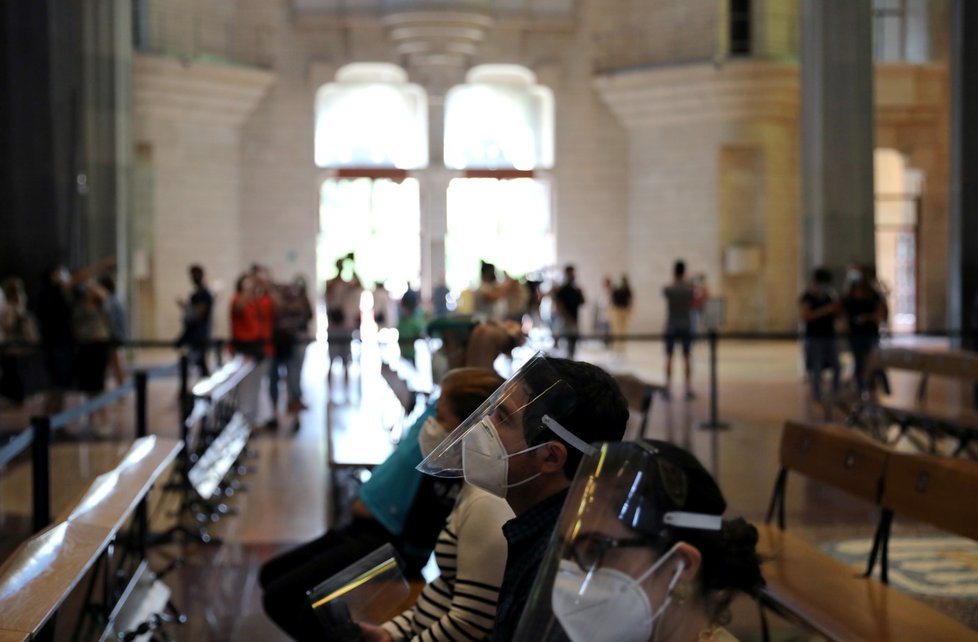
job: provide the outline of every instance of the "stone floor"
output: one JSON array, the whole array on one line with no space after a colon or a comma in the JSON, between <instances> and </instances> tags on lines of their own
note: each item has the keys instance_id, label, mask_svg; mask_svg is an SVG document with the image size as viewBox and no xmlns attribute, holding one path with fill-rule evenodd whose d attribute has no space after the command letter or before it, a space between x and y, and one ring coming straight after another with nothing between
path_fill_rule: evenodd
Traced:
<instances>
[{"instance_id":1,"label":"stone floor","mask_svg":"<svg viewBox=\"0 0 978 642\"><path fill-rule=\"evenodd\" d=\"M398 403L379 376L380 349L366 342L349 386L344 386L338 372L327 378L325 346L316 343L309 347L303 379L309 411L303 413L297 433L284 424L277 432L260 431L250 443L257 454L253 473L243 478L249 490L231 499L239 514L222 520L214 529L224 542L219 546L183 546L184 565L167 577L175 601L190 617L188 624L172 630L176 640L273 641L286 639L262 616L256 572L263 561L283 549L322 533L334 511L326 449L339 461L382 460L397 434ZM726 430L709 430L699 425L709 417L708 358L705 344L694 347L694 387L698 396L693 402L656 399L647 436L668 439L694 452L716 476L728 499L728 514L762 521L776 472L781 424L791 418L823 419L825 410L810 403L802 371L799 345L792 342L724 342L719 348L719 418L730 424ZM132 406L128 400L111 408L105 425L99 427L100 441L91 441L81 427L70 427L54 447L54 511L68 504L94 476L114 465L122 443L132 439ZM792 479L787 489L788 527L819 544L872 535L876 517L873 507L801 479ZM28 462L18 461L0 473L0 556L25 537L30 506ZM602 344L584 342L576 355L615 372L631 372L653 382L663 381L662 344L633 342L621 353L612 353ZM175 379L158 379L150 382L150 431L166 435L178 435ZM760 640L756 607L746 599L736 602L731 630L743 640ZM926 600L978 630L977 602L942 598ZM950 407L962 405L967 391L936 383L929 394ZM18 411L0 410L0 429L9 433L25 423L33 408ZM911 399L914 392L915 378L897 373L891 376L896 396ZM814 639L807 632L776 621L775 639ZM167 525L168 500L154 501L156 528ZM166 362L167 353L147 353L139 356L141 363ZM927 529L897 521L898 533L927 533ZM158 550L153 561L159 568L176 548ZM59 619L58 640L70 635L70 622ZM673 399L681 398L679 387L674 384ZM267 401L263 400L265 416L271 416Z\"/></svg>"}]
</instances>

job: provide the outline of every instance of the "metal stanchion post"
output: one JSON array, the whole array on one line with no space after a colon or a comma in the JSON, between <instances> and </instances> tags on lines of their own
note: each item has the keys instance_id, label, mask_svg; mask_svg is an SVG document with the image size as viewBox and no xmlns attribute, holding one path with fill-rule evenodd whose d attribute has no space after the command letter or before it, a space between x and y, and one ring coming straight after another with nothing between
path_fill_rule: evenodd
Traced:
<instances>
[{"instance_id":1,"label":"metal stanchion post","mask_svg":"<svg viewBox=\"0 0 978 642\"><path fill-rule=\"evenodd\" d=\"M189 358L186 353L181 353L179 361L179 400L180 418L181 426L185 425L185 421L190 412L189 395Z\"/></svg>"},{"instance_id":2,"label":"metal stanchion post","mask_svg":"<svg viewBox=\"0 0 978 642\"><path fill-rule=\"evenodd\" d=\"M705 300L703 308L703 323L708 330L710 359L710 420L700 423L700 428L712 430L720 430L730 428L729 424L719 420L718 405L718 382L717 378L718 368L717 358L718 346L718 330L725 321L725 302L722 298L715 297Z\"/></svg>"},{"instance_id":3,"label":"metal stanchion post","mask_svg":"<svg viewBox=\"0 0 978 642\"><path fill-rule=\"evenodd\" d=\"M135 419L136 439L147 436L148 432L147 417L147 390L148 376L145 370L141 370L136 372L134 376L135 392Z\"/></svg>"},{"instance_id":4,"label":"metal stanchion post","mask_svg":"<svg viewBox=\"0 0 978 642\"><path fill-rule=\"evenodd\" d=\"M145 370L139 370L134 374L135 392L135 415L136 439L148 436L148 418L147 397L148 375ZM145 559L149 533L149 523L147 501L145 496L136 507L135 520L136 527L135 540L135 548L139 551L140 559Z\"/></svg>"},{"instance_id":5,"label":"metal stanchion post","mask_svg":"<svg viewBox=\"0 0 978 642\"><path fill-rule=\"evenodd\" d=\"M33 416L31 423L34 431L32 445L32 498L33 506L32 525L34 533L40 532L51 523L50 488L50 451L51 425L50 416Z\"/></svg>"},{"instance_id":6,"label":"metal stanchion post","mask_svg":"<svg viewBox=\"0 0 978 642\"><path fill-rule=\"evenodd\" d=\"M718 411L718 394L717 371L717 353L718 335L716 329L710 329L709 334L710 368L710 419L700 424L700 428L717 430L730 428L730 424L719 420Z\"/></svg>"}]
</instances>

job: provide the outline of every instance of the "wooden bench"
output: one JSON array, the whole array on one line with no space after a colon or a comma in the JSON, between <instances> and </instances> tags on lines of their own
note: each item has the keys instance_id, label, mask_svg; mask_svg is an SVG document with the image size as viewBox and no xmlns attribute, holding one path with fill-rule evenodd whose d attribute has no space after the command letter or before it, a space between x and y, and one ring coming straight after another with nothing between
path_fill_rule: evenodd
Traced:
<instances>
[{"instance_id":1,"label":"wooden bench","mask_svg":"<svg viewBox=\"0 0 978 642\"><path fill-rule=\"evenodd\" d=\"M115 469L96 478L72 508L59 517L56 523L23 543L0 568L0 640L27 640L36 637L85 575L102 556L144 499L152 486L173 462L182 446L178 441L150 436L136 440ZM147 569L144 559L130 578L130 586L136 583ZM123 603L102 606L114 616L121 612ZM109 624L122 631L117 617L109 617ZM130 596L134 593L127 589L122 595Z\"/></svg>"},{"instance_id":2,"label":"wooden bench","mask_svg":"<svg viewBox=\"0 0 978 642\"><path fill-rule=\"evenodd\" d=\"M978 381L978 355L960 351L941 352L925 351L903 348L884 348L879 353L874 367L903 370L919 373L920 377L917 388L916 403L911 405L900 404L890 400L878 398L855 404L849 415L847 422L868 429L875 438L892 444L907 438L920 452L937 453L939 441L946 440L953 442L948 454L952 456L966 455L978 459L978 452L973 448L978 440L978 414L970 407L953 411L927 402L927 384L931 377L940 377L973 384ZM890 435L891 425L896 425L899 429L895 437Z\"/></svg>"},{"instance_id":3,"label":"wooden bench","mask_svg":"<svg viewBox=\"0 0 978 642\"><path fill-rule=\"evenodd\" d=\"M882 504L884 511L884 531L881 535L880 555L883 581L887 581L887 558L890 527L895 516L901 516L920 521L948 532L978 541L978 462L940 457L899 453L893 452L888 459L883 484Z\"/></svg>"},{"instance_id":4,"label":"wooden bench","mask_svg":"<svg viewBox=\"0 0 978 642\"><path fill-rule=\"evenodd\" d=\"M622 392L627 401L630 414L628 425L624 439L629 440L645 437L651 417L655 395L660 394L666 389L661 385L649 383L632 374L622 373L612 373Z\"/></svg>"},{"instance_id":5,"label":"wooden bench","mask_svg":"<svg viewBox=\"0 0 978 642\"><path fill-rule=\"evenodd\" d=\"M759 529L758 551L766 560L761 568L768 585L761 591L761 607L770 608L791 620L800 622L831 640L978 640L978 633L884 583L867 576L872 566L864 573L857 573L849 565L830 556L784 529L784 505L788 471L793 471L842 490L877 506L884 494L883 485L891 451L859 434L840 426L824 425L818 426L789 422L784 427L780 454L781 466L768 512L767 523ZM886 522L881 516L874 539L877 550L885 546ZM770 523L776 512L778 516L778 527Z\"/></svg>"},{"instance_id":6,"label":"wooden bench","mask_svg":"<svg viewBox=\"0 0 978 642\"><path fill-rule=\"evenodd\" d=\"M249 420L235 408L239 386L254 370L254 363L239 356L227 363L209 377L198 382L192 389L194 401L193 408L183 425L182 440L185 446L184 454L175 473L176 478L167 488L182 494L176 524L165 532L154 535L154 543L170 542L178 535L204 543L220 543L209 531L208 526L234 511L221 500L213 501L221 495L230 495L244 487L234 478L234 473L241 472L235 464L245 454L252 427Z\"/></svg>"}]
</instances>

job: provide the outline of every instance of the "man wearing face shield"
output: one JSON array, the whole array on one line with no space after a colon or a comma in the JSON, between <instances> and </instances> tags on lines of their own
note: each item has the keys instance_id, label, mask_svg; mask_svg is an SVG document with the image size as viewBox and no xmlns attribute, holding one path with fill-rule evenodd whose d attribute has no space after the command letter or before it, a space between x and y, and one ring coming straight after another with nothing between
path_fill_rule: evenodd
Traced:
<instances>
[{"instance_id":1,"label":"man wearing face shield","mask_svg":"<svg viewBox=\"0 0 978 642\"><path fill-rule=\"evenodd\" d=\"M627 404L613 378L597 366L539 355L532 358L471 416L454 431L418 466L419 470L438 477L463 477L468 483L506 499L516 516L502 527L508 547L506 568L500 592L492 640L511 641L572 479L582 456L595 451L589 442L621 440L628 415Z\"/></svg>"},{"instance_id":2,"label":"man wearing face shield","mask_svg":"<svg viewBox=\"0 0 978 642\"><path fill-rule=\"evenodd\" d=\"M722 626L729 620L728 605L737 591L755 595L764 584L756 550L757 530L742 519L724 520L725 501L713 478L691 454L667 442L649 441L605 444L582 463L571 489L551 545L514 639L519 641L624 642L735 640Z\"/></svg>"}]
</instances>

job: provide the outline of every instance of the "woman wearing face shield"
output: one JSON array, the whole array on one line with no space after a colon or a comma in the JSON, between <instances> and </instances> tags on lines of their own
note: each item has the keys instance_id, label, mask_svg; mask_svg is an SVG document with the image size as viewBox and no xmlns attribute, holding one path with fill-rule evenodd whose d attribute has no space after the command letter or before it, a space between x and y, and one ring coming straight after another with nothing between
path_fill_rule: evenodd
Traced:
<instances>
[{"instance_id":1,"label":"woman wearing face shield","mask_svg":"<svg viewBox=\"0 0 978 642\"><path fill-rule=\"evenodd\" d=\"M406 640L444 641L459 640L481 640L488 637L494 620L498 592L506 559L506 542L502 533L502 525L514 516L506 501L466 483L459 492L454 507L438 537L434 555L441 575L424 587L414 606L379 627L360 623L365 642L388 642ZM457 425L468 416L503 383L503 379L490 370L479 368L459 368L448 372L441 383L441 394L436 405L435 416L428 419L418 435L418 443L425 457L431 453Z\"/></svg>"},{"instance_id":2,"label":"woman wearing face shield","mask_svg":"<svg viewBox=\"0 0 978 642\"><path fill-rule=\"evenodd\" d=\"M690 453L665 442L649 440L605 445L583 462L565 504L557 530L514 639L519 641L566 640L573 642L733 641L734 637L722 627L729 621L728 606L737 591L755 595L764 583L756 550L757 530L742 519L723 520L726 503L713 478Z\"/></svg>"}]
</instances>

